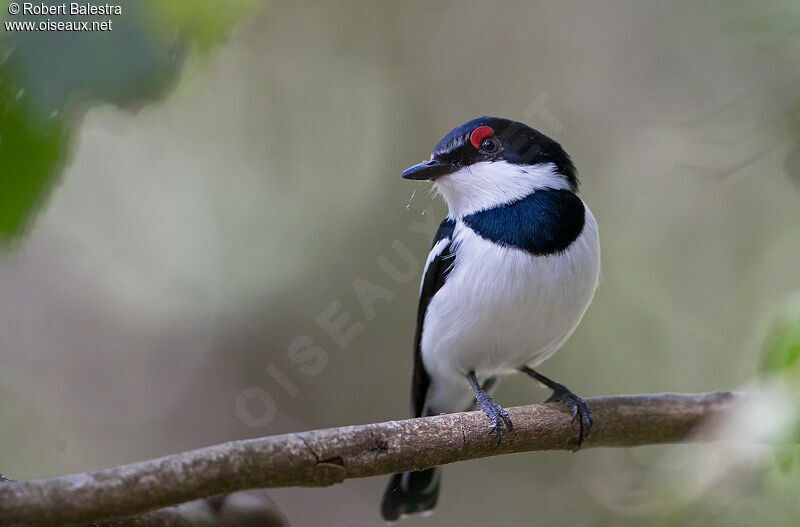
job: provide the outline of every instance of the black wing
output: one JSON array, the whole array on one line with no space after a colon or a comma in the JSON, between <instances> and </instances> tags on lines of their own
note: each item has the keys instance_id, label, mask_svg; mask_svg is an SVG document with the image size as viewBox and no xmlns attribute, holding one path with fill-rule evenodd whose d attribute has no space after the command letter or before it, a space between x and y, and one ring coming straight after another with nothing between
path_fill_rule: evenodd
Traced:
<instances>
[{"instance_id":1,"label":"black wing","mask_svg":"<svg viewBox=\"0 0 800 527\"><path fill-rule=\"evenodd\" d=\"M414 367L412 383L411 403L413 415L417 417L422 416L426 396L430 383L430 377L423 364L421 353L421 339L427 308L433 296L442 287L455 259L455 254L451 250L452 235L455 227L455 222L447 217L440 225L433 242L433 247L428 257L430 261L426 268L422 281L418 311L417 325L414 343Z\"/></svg>"}]
</instances>

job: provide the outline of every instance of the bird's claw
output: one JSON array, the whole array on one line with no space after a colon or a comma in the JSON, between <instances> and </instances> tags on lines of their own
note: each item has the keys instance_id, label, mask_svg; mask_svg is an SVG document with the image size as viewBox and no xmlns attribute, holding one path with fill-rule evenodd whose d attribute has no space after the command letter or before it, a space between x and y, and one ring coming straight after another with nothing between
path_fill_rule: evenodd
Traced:
<instances>
[{"instance_id":1,"label":"bird's claw","mask_svg":"<svg viewBox=\"0 0 800 527\"><path fill-rule=\"evenodd\" d=\"M488 436L497 432L497 441L496 446L499 446L503 437L504 427L507 426L509 430L513 430L513 424L508 414L500 405L493 401L490 397L478 397L478 402L481 408L492 422L487 432Z\"/></svg>"},{"instance_id":2,"label":"bird's claw","mask_svg":"<svg viewBox=\"0 0 800 527\"><path fill-rule=\"evenodd\" d=\"M572 418L571 423L578 421L580 428L579 436L576 441L578 449L589 436L593 422L592 412L584 400L567 389L554 391L552 395L546 402L561 402L568 406L572 413Z\"/></svg>"}]
</instances>

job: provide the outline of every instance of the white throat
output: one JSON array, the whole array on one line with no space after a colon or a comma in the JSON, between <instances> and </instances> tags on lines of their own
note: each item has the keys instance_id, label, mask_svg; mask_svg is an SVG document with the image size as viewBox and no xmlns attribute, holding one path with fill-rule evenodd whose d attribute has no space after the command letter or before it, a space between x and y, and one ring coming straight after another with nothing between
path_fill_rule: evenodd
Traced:
<instances>
[{"instance_id":1,"label":"white throat","mask_svg":"<svg viewBox=\"0 0 800 527\"><path fill-rule=\"evenodd\" d=\"M450 218L456 219L473 213L514 202L540 189L569 189L568 182L558 173L555 165L551 163L532 165L516 165L501 160L491 162L479 162L437 179L434 183L448 205Z\"/></svg>"}]
</instances>

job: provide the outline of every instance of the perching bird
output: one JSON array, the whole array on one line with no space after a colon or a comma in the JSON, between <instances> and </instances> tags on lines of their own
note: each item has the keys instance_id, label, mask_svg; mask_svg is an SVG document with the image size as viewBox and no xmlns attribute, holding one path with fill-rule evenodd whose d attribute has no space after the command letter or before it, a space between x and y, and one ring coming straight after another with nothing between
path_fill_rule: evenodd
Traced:
<instances>
[{"instance_id":1,"label":"perching bird","mask_svg":"<svg viewBox=\"0 0 800 527\"><path fill-rule=\"evenodd\" d=\"M532 369L559 349L575 329L592 300L600 273L600 250L597 225L589 209L577 195L578 185L577 172L569 156L557 142L520 122L484 116L453 129L436 145L430 159L404 170L402 178L431 181L447 203L449 212L436 233L422 279L417 323L412 388L412 410L415 417L470 410L477 404L492 422L488 432L497 434L498 445L505 429L514 429L507 412L488 395L500 375L525 373L554 391L548 401L559 401L567 405L580 426L578 445L588 436L592 423L591 412L583 400L565 387ZM439 467L393 475L380 505L384 519L392 521L403 515L432 510L439 495Z\"/></svg>"}]
</instances>

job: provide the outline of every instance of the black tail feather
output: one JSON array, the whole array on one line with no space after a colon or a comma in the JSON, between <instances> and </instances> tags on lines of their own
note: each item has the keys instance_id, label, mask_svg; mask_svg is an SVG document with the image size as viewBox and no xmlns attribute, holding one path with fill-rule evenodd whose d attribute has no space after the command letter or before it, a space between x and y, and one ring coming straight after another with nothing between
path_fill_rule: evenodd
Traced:
<instances>
[{"instance_id":1,"label":"black tail feather","mask_svg":"<svg viewBox=\"0 0 800 527\"><path fill-rule=\"evenodd\" d=\"M401 515L423 512L433 509L438 500L441 468L436 467L420 471L394 474L387 485L381 504L381 512L384 520L393 521L399 519Z\"/></svg>"}]
</instances>

